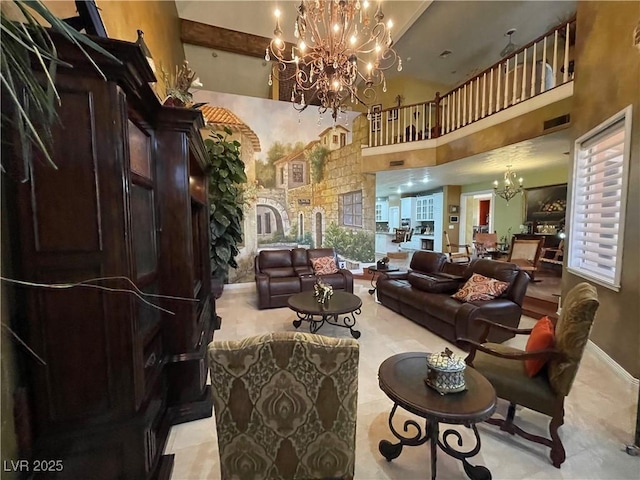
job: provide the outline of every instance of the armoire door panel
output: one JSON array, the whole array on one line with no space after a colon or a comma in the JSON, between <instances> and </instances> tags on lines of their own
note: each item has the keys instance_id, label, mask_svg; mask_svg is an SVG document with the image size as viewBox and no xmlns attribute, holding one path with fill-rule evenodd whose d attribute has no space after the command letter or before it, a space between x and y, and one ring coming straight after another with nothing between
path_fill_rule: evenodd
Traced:
<instances>
[{"instance_id":1,"label":"armoire door panel","mask_svg":"<svg viewBox=\"0 0 640 480\"><path fill-rule=\"evenodd\" d=\"M98 415L108 414L116 399L117 393L110 377L116 345L109 343L108 321L105 302L113 301L112 296L123 294L77 287L63 290L46 290L38 292L38 315L47 319L46 323L39 323L37 326L43 350L41 354L48 365L42 367L46 380L48 395L46 422L72 421ZM82 278L100 277L98 272L82 272ZM65 272L57 278L63 278L69 274Z\"/></svg>"},{"instance_id":2,"label":"armoire door panel","mask_svg":"<svg viewBox=\"0 0 640 480\"><path fill-rule=\"evenodd\" d=\"M55 170L48 165L38 164L34 166L33 179L31 183L31 199L35 238L35 251L44 253L81 252L102 250L101 223L99 204L98 177L93 94L87 91L67 91L60 92L65 108L59 111L59 123L54 123L53 132L54 143L53 159L59 169Z\"/></svg>"},{"instance_id":3,"label":"armoire door panel","mask_svg":"<svg viewBox=\"0 0 640 480\"><path fill-rule=\"evenodd\" d=\"M152 177L151 140L144 130L140 128L132 121L128 119L129 144L130 166L132 171L146 178L151 179Z\"/></svg>"}]
</instances>

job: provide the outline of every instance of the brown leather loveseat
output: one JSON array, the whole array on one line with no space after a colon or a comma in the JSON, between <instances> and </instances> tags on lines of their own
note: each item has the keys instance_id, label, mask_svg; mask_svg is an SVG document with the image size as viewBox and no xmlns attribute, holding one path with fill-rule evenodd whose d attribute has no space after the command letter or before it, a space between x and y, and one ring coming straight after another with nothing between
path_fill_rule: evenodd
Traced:
<instances>
[{"instance_id":1,"label":"brown leather loveseat","mask_svg":"<svg viewBox=\"0 0 640 480\"><path fill-rule=\"evenodd\" d=\"M422 325L453 343L460 337L475 339L479 338L484 326L474 320L479 317L484 317L501 324L517 328L522 312L522 304L530 277L513 264L486 259L476 259L465 267L448 263L444 254L433 252L419 251L414 253L408 272L396 272L380 275L377 282L377 299L385 306ZM465 302L450 297L475 273L509 283L507 290L501 295L491 300L480 300ZM515 334L496 330L488 338L493 342L503 342Z\"/></svg>"},{"instance_id":2,"label":"brown leather loveseat","mask_svg":"<svg viewBox=\"0 0 640 480\"><path fill-rule=\"evenodd\" d=\"M261 251L255 258L255 277L258 296L258 308L263 309L287 306L287 300L291 295L304 291L312 290L317 278L313 265L315 259L324 259L331 257L337 267L338 263L337 254L333 248L321 248L313 249L295 248L297 249L265 250ZM351 271L335 267L337 272L319 275L324 282L333 286L334 290L343 290L353 294L353 277Z\"/></svg>"}]
</instances>

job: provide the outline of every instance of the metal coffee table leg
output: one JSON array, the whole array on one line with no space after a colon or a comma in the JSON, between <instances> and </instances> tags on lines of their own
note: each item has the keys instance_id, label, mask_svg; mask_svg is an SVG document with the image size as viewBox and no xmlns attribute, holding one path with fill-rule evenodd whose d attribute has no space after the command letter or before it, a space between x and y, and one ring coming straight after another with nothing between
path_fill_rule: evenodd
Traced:
<instances>
[{"instance_id":1,"label":"metal coffee table leg","mask_svg":"<svg viewBox=\"0 0 640 480\"><path fill-rule=\"evenodd\" d=\"M438 447L445 453L461 461L466 475L472 480L492 480L491 472L485 466L473 466L466 460L478 454L481 446L480 438L475 424L465 426L473 430L476 441L475 447L469 451L460 451L453 448L449 441L450 436L456 436L458 448L462 446L462 438L459 432L453 429L448 429L443 432L442 440L439 439L439 422L432 420L426 420L424 432L419 424L413 420L405 420L402 430L407 433L411 427L416 431L415 435L408 437L399 433L393 425L393 420L398 404L394 404L389 417L388 423L391 431L400 442L394 443L383 439L379 443L379 450L388 462L400 456L403 446L418 446L430 441L431 469L431 479L435 480L437 473L437 451Z\"/></svg>"},{"instance_id":2,"label":"metal coffee table leg","mask_svg":"<svg viewBox=\"0 0 640 480\"><path fill-rule=\"evenodd\" d=\"M464 452L457 450L449 443L448 438L452 436L456 437L456 442L458 447L462 447L462 437L458 431L451 429L444 431L442 437L442 441L437 440L438 446L447 454L457 459L462 461L463 467L468 477L473 480L492 480L491 472L485 467L480 465L476 466L470 464L467 459L478 454L481 447L480 437L475 424L465 426L472 429L474 433L476 442L475 446L472 450Z\"/></svg>"},{"instance_id":3,"label":"metal coffee table leg","mask_svg":"<svg viewBox=\"0 0 640 480\"><path fill-rule=\"evenodd\" d=\"M395 403L391 411L388 422L390 430L399 441L398 443L394 444L387 440L381 440L379 443L379 452L385 457L388 462L398 457L402 451L403 445L412 446L417 446L426 443L430 439L426 426L424 432L419 424L413 420L406 420L404 423L403 429L406 433L411 428L415 429L415 435L408 437L403 436L397 431L393 425L393 420L398 404Z\"/></svg>"}]
</instances>

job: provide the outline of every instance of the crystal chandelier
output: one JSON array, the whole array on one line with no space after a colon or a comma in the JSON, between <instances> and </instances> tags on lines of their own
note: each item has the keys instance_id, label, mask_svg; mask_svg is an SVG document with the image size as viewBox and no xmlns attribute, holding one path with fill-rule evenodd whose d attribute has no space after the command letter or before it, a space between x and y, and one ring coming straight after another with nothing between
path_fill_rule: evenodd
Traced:
<instances>
[{"instance_id":1,"label":"crystal chandelier","mask_svg":"<svg viewBox=\"0 0 640 480\"><path fill-rule=\"evenodd\" d=\"M368 106L375 98L375 88L381 85L386 92L386 82L384 73L398 61L397 71L402 71L402 62L393 48L391 32L392 22L383 23L384 15L379 1L372 19L368 14L369 2L357 0L303 0L297 8L297 16L294 26L294 33L297 43L289 52L283 39L279 20L280 12L276 10L276 25L274 36L266 50L265 60L269 61L272 54L278 62L269 76L269 85L272 85L274 75L280 82L293 81L291 100L297 110L302 112L310 103L320 103L320 114L330 110L335 124L339 113L348 110L345 104L349 99L351 103L357 102Z\"/></svg>"},{"instance_id":2,"label":"crystal chandelier","mask_svg":"<svg viewBox=\"0 0 640 480\"><path fill-rule=\"evenodd\" d=\"M498 188L499 184L498 180L493 181L494 189L494 193L504 199L508 202L519 193L523 192L523 178L521 177L516 181L517 173L511 170L511 165L507 165L507 169L504 175L504 185L503 189L499 190Z\"/></svg>"}]
</instances>

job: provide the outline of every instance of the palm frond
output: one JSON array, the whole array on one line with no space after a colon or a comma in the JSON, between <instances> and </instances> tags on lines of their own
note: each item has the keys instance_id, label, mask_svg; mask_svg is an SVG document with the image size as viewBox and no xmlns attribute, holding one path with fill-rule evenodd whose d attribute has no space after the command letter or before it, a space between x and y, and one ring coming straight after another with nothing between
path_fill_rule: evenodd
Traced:
<instances>
[{"instance_id":1,"label":"palm frond","mask_svg":"<svg viewBox=\"0 0 640 480\"><path fill-rule=\"evenodd\" d=\"M56 106L60 104L60 97L55 84L57 70L58 66L71 67L71 65L59 59L55 44L48 31L57 33L77 47L88 60L102 78L107 79L87 50L100 54L117 64L122 64L119 60L99 45L57 17L39 0L11 0L23 19L22 23L11 21L6 15L4 8L0 10L0 30L2 37L0 44L0 82L13 108L13 117L9 117L3 113L2 120L3 124L11 123L17 130L21 151L24 175L28 179L32 170L33 146L40 150L46 162L56 169L51 154L53 140L51 126L58 120ZM45 80L41 82L34 68L43 74Z\"/></svg>"}]
</instances>

